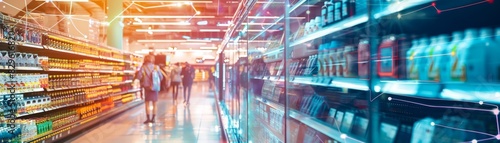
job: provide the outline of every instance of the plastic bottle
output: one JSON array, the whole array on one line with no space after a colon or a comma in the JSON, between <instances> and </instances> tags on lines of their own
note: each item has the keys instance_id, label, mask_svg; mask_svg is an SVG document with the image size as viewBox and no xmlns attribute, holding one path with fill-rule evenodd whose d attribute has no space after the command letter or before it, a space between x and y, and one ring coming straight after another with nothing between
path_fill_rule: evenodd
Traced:
<instances>
[{"instance_id":1,"label":"plastic bottle","mask_svg":"<svg viewBox=\"0 0 500 143\"><path fill-rule=\"evenodd\" d=\"M361 39L358 45L358 73L359 77L365 79L369 77L368 74L368 69L369 69L368 65L370 58L370 50L369 48L370 46L367 39L363 39L362 41Z\"/></svg>"},{"instance_id":2,"label":"plastic bottle","mask_svg":"<svg viewBox=\"0 0 500 143\"><path fill-rule=\"evenodd\" d=\"M416 51L418 48L419 44L419 40L415 39L412 41L412 45L411 48L407 51L406 56L407 65L406 66L407 70L407 75L408 79L417 80L418 78L418 74L412 70L415 70L416 60L414 58Z\"/></svg>"},{"instance_id":3,"label":"plastic bottle","mask_svg":"<svg viewBox=\"0 0 500 143\"><path fill-rule=\"evenodd\" d=\"M434 59L432 56L433 54L438 41L438 37L434 36L430 38L430 43L429 45L425 47L424 53L422 53L422 57L423 63L422 68L419 69L419 72L423 73L423 72L427 73L426 76L428 78L422 78L419 80L429 81L434 79L429 75L432 64ZM425 60L425 64L424 62Z\"/></svg>"},{"instance_id":4,"label":"plastic bottle","mask_svg":"<svg viewBox=\"0 0 500 143\"><path fill-rule=\"evenodd\" d=\"M331 25L334 21L334 12L335 14L334 8L335 10L334 5L332 0L331 0L326 4L328 4L327 7L327 25L325 26Z\"/></svg>"},{"instance_id":5,"label":"plastic bottle","mask_svg":"<svg viewBox=\"0 0 500 143\"><path fill-rule=\"evenodd\" d=\"M486 57L485 62L482 63L485 64L486 68L484 72L486 72L485 77L484 77L486 81L495 82L500 82L500 56L499 58L500 52L500 44L491 37L494 37L493 32L493 30L489 28L482 28L480 31L480 37L476 40L474 41L479 41L472 46L477 47L484 47L485 52L486 56L480 56L478 57L482 58Z\"/></svg>"},{"instance_id":6,"label":"plastic bottle","mask_svg":"<svg viewBox=\"0 0 500 143\"><path fill-rule=\"evenodd\" d=\"M452 33L452 39L447 46L445 50L447 53L448 54L444 54L441 60L441 61L446 64L440 66L440 81L443 82L448 82L452 81L451 76L451 72L452 64L451 64L453 57L455 53L453 50L456 46L457 48L459 43L460 44L463 39L464 35L463 32L459 31L457 31Z\"/></svg>"},{"instance_id":7,"label":"plastic bottle","mask_svg":"<svg viewBox=\"0 0 500 143\"><path fill-rule=\"evenodd\" d=\"M324 72L325 70L324 65L325 63L323 58L325 55L325 44L321 44L319 47L318 54L318 58L317 62L318 68L318 76L320 76L320 77L324 76Z\"/></svg>"},{"instance_id":8,"label":"plastic bottle","mask_svg":"<svg viewBox=\"0 0 500 143\"><path fill-rule=\"evenodd\" d=\"M427 64L427 60L426 55L427 57L426 51L427 47L431 44L430 43L429 39L425 38L422 38L420 42L420 46L419 46L417 51L416 52L416 57L415 57L417 61L417 69L416 69L419 75L418 74L419 79L417 80L427 80L428 78L428 72L423 72L426 70L425 65Z\"/></svg>"},{"instance_id":9,"label":"plastic bottle","mask_svg":"<svg viewBox=\"0 0 500 143\"><path fill-rule=\"evenodd\" d=\"M353 45L349 45L344 48L345 62L344 66L343 75L345 77L353 77L357 76L358 72L358 68L357 63L358 65L357 58L357 47Z\"/></svg>"},{"instance_id":10,"label":"plastic bottle","mask_svg":"<svg viewBox=\"0 0 500 143\"><path fill-rule=\"evenodd\" d=\"M429 56L430 60L427 67L429 68L429 76L430 80L433 80L439 82L441 81L441 71L446 68L446 63L448 60L447 61L446 57L449 52L447 49L448 43L448 39L449 39L447 35L440 35L437 37L437 41L433 47L434 48L431 52L430 50Z\"/></svg>"},{"instance_id":11,"label":"plastic bottle","mask_svg":"<svg viewBox=\"0 0 500 143\"><path fill-rule=\"evenodd\" d=\"M321 23L322 27L323 27L327 25L328 21L328 1L325 1L323 7L322 5L321 13L321 17L323 20L322 25Z\"/></svg>"},{"instance_id":12,"label":"plastic bottle","mask_svg":"<svg viewBox=\"0 0 500 143\"><path fill-rule=\"evenodd\" d=\"M478 33L476 29L467 29L465 32L465 36L464 40L457 45L457 46L452 49L451 71L452 81L471 82L483 82L486 78L487 70L485 62L493 62L491 61L487 61L487 53L486 55L488 43L483 43L485 38L478 38ZM483 35L488 35L487 33L492 31L490 30L482 30Z\"/></svg>"}]
</instances>

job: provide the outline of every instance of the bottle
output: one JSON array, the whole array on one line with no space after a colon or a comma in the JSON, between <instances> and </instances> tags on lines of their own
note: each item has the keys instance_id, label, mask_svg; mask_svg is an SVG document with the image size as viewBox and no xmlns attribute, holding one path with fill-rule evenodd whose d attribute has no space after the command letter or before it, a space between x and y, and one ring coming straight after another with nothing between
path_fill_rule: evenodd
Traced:
<instances>
[{"instance_id":1,"label":"bottle","mask_svg":"<svg viewBox=\"0 0 500 143\"><path fill-rule=\"evenodd\" d=\"M326 70L323 65L326 63L324 62L323 58L325 55L325 44L323 43L324 44L320 44L318 51L318 58L319 60L317 61L318 69L318 76L322 77L323 75L324 77L325 70Z\"/></svg>"},{"instance_id":2,"label":"bottle","mask_svg":"<svg viewBox=\"0 0 500 143\"><path fill-rule=\"evenodd\" d=\"M327 60L328 76L331 77L336 76L336 70L337 68L335 64L336 64L336 49L335 49L338 45L339 44L335 41L332 41L328 47L328 52L327 50L328 55Z\"/></svg>"},{"instance_id":3,"label":"bottle","mask_svg":"<svg viewBox=\"0 0 500 143\"><path fill-rule=\"evenodd\" d=\"M478 38L477 43L473 46L476 47L484 47L485 49L486 58L484 63L486 67L485 71L483 71L487 73L485 75L485 79L486 81L495 82L500 82L500 58L498 57L500 54L500 43L496 42L492 37L494 37L493 32L493 30L489 28L482 28L480 32L480 38ZM478 56L481 57L482 59L482 56Z\"/></svg>"},{"instance_id":4,"label":"bottle","mask_svg":"<svg viewBox=\"0 0 500 143\"><path fill-rule=\"evenodd\" d=\"M438 37L434 36L432 37L430 37L430 44L427 46L425 48L422 54L422 58L421 60L426 62L421 64L423 65L422 66L419 70L419 72L424 73L426 73L426 78L423 78L419 80L430 81L434 79L429 75L432 65L434 59L432 56L433 52L434 54L435 47L438 41Z\"/></svg>"},{"instance_id":5,"label":"bottle","mask_svg":"<svg viewBox=\"0 0 500 143\"><path fill-rule=\"evenodd\" d=\"M427 62L426 53L425 53L427 48L429 45L430 44L428 39L427 38L423 38L420 40L420 44L418 48L416 49L414 57L413 57L416 63L416 64L413 70L415 70L412 72L416 72L419 81L420 80L427 80L428 78L428 72L422 72L426 70L425 66Z\"/></svg>"},{"instance_id":6,"label":"bottle","mask_svg":"<svg viewBox=\"0 0 500 143\"><path fill-rule=\"evenodd\" d=\"M336 22L342 20L342 1L340 0L332 0L332 1L334 5L334 22Z\"/></svg>"},{"instance_id":7,"label":"bottle","mask_svg":"<svg viewBox=\"0 0 500 143\"><path fill-rule=\"evenodd\" d=\"M495 76L491 73L497 72L495 71L486 72L488 70L493 68L489 65L496 65L496 61L488 61L492 58L488 58L488 52L497 53L491 46L495 46L490 38L484 36L491 36L491 29L485 28L481 30L481 37L478 38L478 34L477 30L473 29L467 29L465 32L465 38L457 47L452 49L452 64L451 62L452 79L453 81L470 82L482 82L490 79L489 76Z\"/></svg>"},{"instance_id":8,"label":"bottle","mask_svg":"<svg viewBox=\"0 0 500 143\"><path fill-rule=\"evenodd\" d=\"M335 47L334 59L335 57L335 71L336 71L334 76L338 77L342 77L344 72L343 70L344 70L345 59L344 56L344 47L339 45L336 49Z\"/></svg>"},{"instance_id":9,"label":"bottle","mask_svg":"<svg viewBox=\"0 0 500 143\"><path fill-rule=\"evenodd\" d=\"M346 77L356 77L358 73L358 68L357 63L358 65L357 56L357 47L353 45L349 45L344 48L345 62L343 72L343 76Z\"/></svg>"},{"instance_id":10,"label":"bottle","mask_svg":"<svg viewBox=\"0 0 500 143\"><path fill-rule=\"evenodd\" d=\"M368 39L363 39L359 41L357 53L358 55L358 74L360 78L365 79L369 78L368 72L369 68L370 52L370 46L368 42Z\"/></svg>"},{"instance_id":11,"label":"bottle","mask_svg":"<svg viewBox=\"0 0 500 143\"><path fill-rule=\"evenodd\" d=\"M426 67L428 68L428 74L429 80L440 82L441 80L441 71L443 71L443 68L446 70L446 60L447 62L446 56L449 52L447 51L448 41L448 36L446 35L440 35L436 37L435 44L433 44L427 51L429 56L429 61Z\"/></svg>"},{"instance_id":12,"label":"bottle","mask_svg":"<svg viewBox=\"0 0 500 143\"><path fill-rule=\"evenodd\" d=\"M334 14L335 10L333 0L331 0L328 2L327 9L327 26L332 24L334 21Z\"/></svg>"},{"instance_id":13,"label":"bottle","mask_svg":"<svg viewBox=\"0 0 500 143\"><path fill-rule=\"evenodd\" d=\"M342 19L348 18L349 17L354 16L355 8L356 3L355 2L354 0L342 0Z\"/></svg>"},{"instance_id":14,"label":"bottle","mask_svg":"<svg viewBox=\"0 0 500 143\"><path fill-rule=\"evenodd\" d=\"M325 1L323 7L322 5L321 13L321 17L323 20L322 25L321 23L322 27L323 27L327 25L328 21L328 1Z\"/></svg>"}]
</instances>

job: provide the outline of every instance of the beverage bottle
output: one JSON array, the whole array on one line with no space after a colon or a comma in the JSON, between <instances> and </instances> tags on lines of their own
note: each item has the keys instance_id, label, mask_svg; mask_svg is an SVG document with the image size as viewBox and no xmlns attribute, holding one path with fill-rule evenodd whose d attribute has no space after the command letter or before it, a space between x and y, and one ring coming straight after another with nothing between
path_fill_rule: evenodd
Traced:
<instances>
[{"instance_id":1,"label":"beverage bottle","mask_svg":"<svg viewBox=\"0 0 500 143\"><path fill-rule=\"evenodd\" d=\"M478 41L474 47L484 47L485 49L486 58L484 63L486 64L486 68L485 70L486 74L485 77L486 81L495 82L500 82L500 58L498 57L500 54L500 43L494 40L493 30L489 28L482 28L480 32L480 39L479 37L477 41Z\"/></svg>"},{"instance_id":2,"label":"beverage bottle","mask_svg":"<svg viewBox=\"0 0 500 143\"><path fill-rule=\"evenodd\" d=\"M335 6L334 5L333 0L331 0L328 2L327 9L327 26L332 24L334 21Z\"/></svg>"},{"instance_id":3,"label":"beverage bottle","mask_svg":"<svg viewBox=\"0 0 500 143\"><path fill-rule=\"evenodd\" d=\"M359 77L365 79L369 77L368 73L370 56L370 46L368 42L368 39L363 39L359 41L357 53L358 51L358 73Z\"/></svg>"},{"instance_id":4,"label":"beverage bottle","mask_svg":"<svg viewBox=\"0 0 500 143\"><path fill-rule=\"evenodd\" d=\"M327 52L327 47L329 44L324 43L319 51L318 58L318 62L319 62L318 66L319 72L318 70L318 75L322 77L325 76L329 75L328 74L327 64L328 64L327 58L328 56Z\"/></svg>"},{"instance_id":5,"label":"beverage bottle","mask_svg":"<svg viewBox=\"0 0 500 143\"><path fill-rule=\"evenodd\" d=\"M344 54L344 47L342 46L337 46L339 47L335 48L335 55L334 53L335 59L335 71L336 71L334 75L335 76L339 77L343 76L344 70L343 72L344 68L345 61Z\"/></svg>"},{"instance_id":6,"label":"beverage bottle","mask_svg":"<svg viewBox=\"0 0 500 143\"><path fill-rule=\"evenodd\" d=\"M425 65L427 65L427 60L425 51L426 51L430 43L429 44L429 39L425 38L421 38L423 39L420 39L420 46L418 47L417 48L415 52L415 57L414 57L416 61L416 69L415 69L418 75L418 79L421 80L427 80L428 78L427 74L429 73L424 70L426 70Z\"/></svg>"},{"instance_id":7,"label":"beverage bottle","mask_svg":"<svg viewBox=\"0 0 500 143\"><path fill-rule=\"evenodd\" d=\"M357 47L353 45L349 45L344 48L345 62L344 66L343 75L345 77L353 77L357 76L358 72L357 51Z\"/></svg>"},{"instance_id":8,"label":"beverage bottle","mask_svg":"<svg viewBox=\"0 0 500 143\"><path fill-rule=\"evenodd\" d=\"M323 19L322 26L323 27L327 25L328 21L328 1L325 1L323 7L322 5L321 14L321 18Z\"/></svg>"},{"instance_id":9,"label":"beverage bottle","mask_svg":"<svg viewBox=\"0 0 500 143\"><path fill-rule=\"evenodd\" d=\"M354 16L355 12L355 4L356 6L355 0L342 0L342 19L348 18L349 17Z\"/></svg>"},{"instance_id":10,"label":"beverage bottle","mask_svg":"<svg viewBox=\"0 0 500 143\"><path fill-rule=\"evenodd\" d=\"M494 46L490 38L484 36L491 36L491 29L482 29L480 38L476 29L467 29L465 32L465 38L457 47L452 49L452 64L451 62L452 79L453 81L470 82L482 82L488 80L487 76L495 76L491 74L496 71L487 72L487 70L491 69L489 65L495 65L497 61L487 61L489 60L487 52L491 52L495 53L490 46ZM488 64L485 62L489 62Z\"/></svg>"},{"instance_id":11,"label":"beverage bottle","mask_svg":"<svg viewBox=\"0 0 500 143\"><path fill-rule=\"evenodd\" d=\"M399 57L405 57L409 44L408 44L405 36L401 35L397 36L398 35L389 35L384 37L381 44L379 45L377 57L378 60L377 65L377 71L378 75L382 78L393 78L397 79L401 78L405 78L405 63L407 62Z\"/></svg>"},{"instance_id":12,"label":"beverage bottle","mask_svg":"<svg viewBox=\"0 0 500 143\"><path fill-rule=\"evenodd\" d=\"M424 63L423 63L422 67L419 72L423 72L427 73L426 76L427 74L426 78L420 80L428 81L433 80L435 79L429 75L431 68L434 59L432 55L434 52L436 45L437 45L438 37L434 36L430 38L430 44L427 46L426 46L422 56L422 60L426 62Z\"/></svg>"},{"instance_id":13,"label":"beverage bottle","mask_svg":"<svg viewBox=\"0 0 500 143\"><path fill-rule=\"evenodd\" d=\"M341 20L342 18L342 1L340 0L332 0L331 2L333 3L334 7L334 21L332 22L336 22Z\"/></svg>"},{"instance_id":14,"label":"beverage bottle","mask_svg":"<svg viewBox=\"0 0 500 143\"><path fill-rule=\"evenodd\" d=\"M318 30L322 29L323 25L322 26L323 20L321 17L322 16L317 16L314 20L315 22L315 26L316 24L317 30Z\"/></svg>"},{"instance_id":15,"label":"beverage bottle","mask_svg":"<svg viewBox=\"0 0 500 143\"><path fill-rule=\"evenodd\" d=\"M441 76L442 71L446 71L446 67L448 59L447 58L447 54L450 52L447 50L448 42L448 36L443 34L436 37L436 41L433 45L431 50L428 50L429 57L429 61L427 66L429 79L435 81L440 82L442 78L442 74Z\"/></svg>"}]
</instances>

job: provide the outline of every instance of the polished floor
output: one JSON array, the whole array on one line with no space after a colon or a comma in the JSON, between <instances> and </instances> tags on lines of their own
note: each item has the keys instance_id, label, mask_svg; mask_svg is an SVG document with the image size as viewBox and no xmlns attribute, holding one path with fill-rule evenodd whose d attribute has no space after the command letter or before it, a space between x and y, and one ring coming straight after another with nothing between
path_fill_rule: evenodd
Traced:
<instances>
[{"instance_id":1,"label":"polished floor","mask_svg":"<svg viewBox=\"0 0 500 143\"><path fill-rule=\"evenodd\" d=\"M84 133L71 141L66 141L69 143L222 143L221 139L219 122L217 118L215 103L213 92L209 92L208 83L195 83L192 89L191 104L187 106L181 103L183 102L182 92L179 93L178 101L177 105L173 104L171 93L165 93L161 95L158 104L158 113L155 124L142 124L146 120L145 113L145 104L141 105L123 113L103 124Z\"/></svg>"}]
</instances>

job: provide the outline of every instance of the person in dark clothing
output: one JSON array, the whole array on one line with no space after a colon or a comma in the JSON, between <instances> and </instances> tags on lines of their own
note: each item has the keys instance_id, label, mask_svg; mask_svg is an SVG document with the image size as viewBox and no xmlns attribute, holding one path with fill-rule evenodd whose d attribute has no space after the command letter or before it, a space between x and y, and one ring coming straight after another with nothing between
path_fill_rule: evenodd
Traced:
<instances>
[{"instance_id":1,"label":"person in dark clothing","mask_svg":"<svg viewBox=\"0 0 500 143\"><path fill-rule=\"evenodd\" d=\"M186 62L185 65L184 69L183 67L182 69L181 76L182 74L182 79L184 95L184 101L185 105L189 105L189 101L191 92L191 90L195 75L195 70L190 64Z\"/></svg>"}]
</instances>

